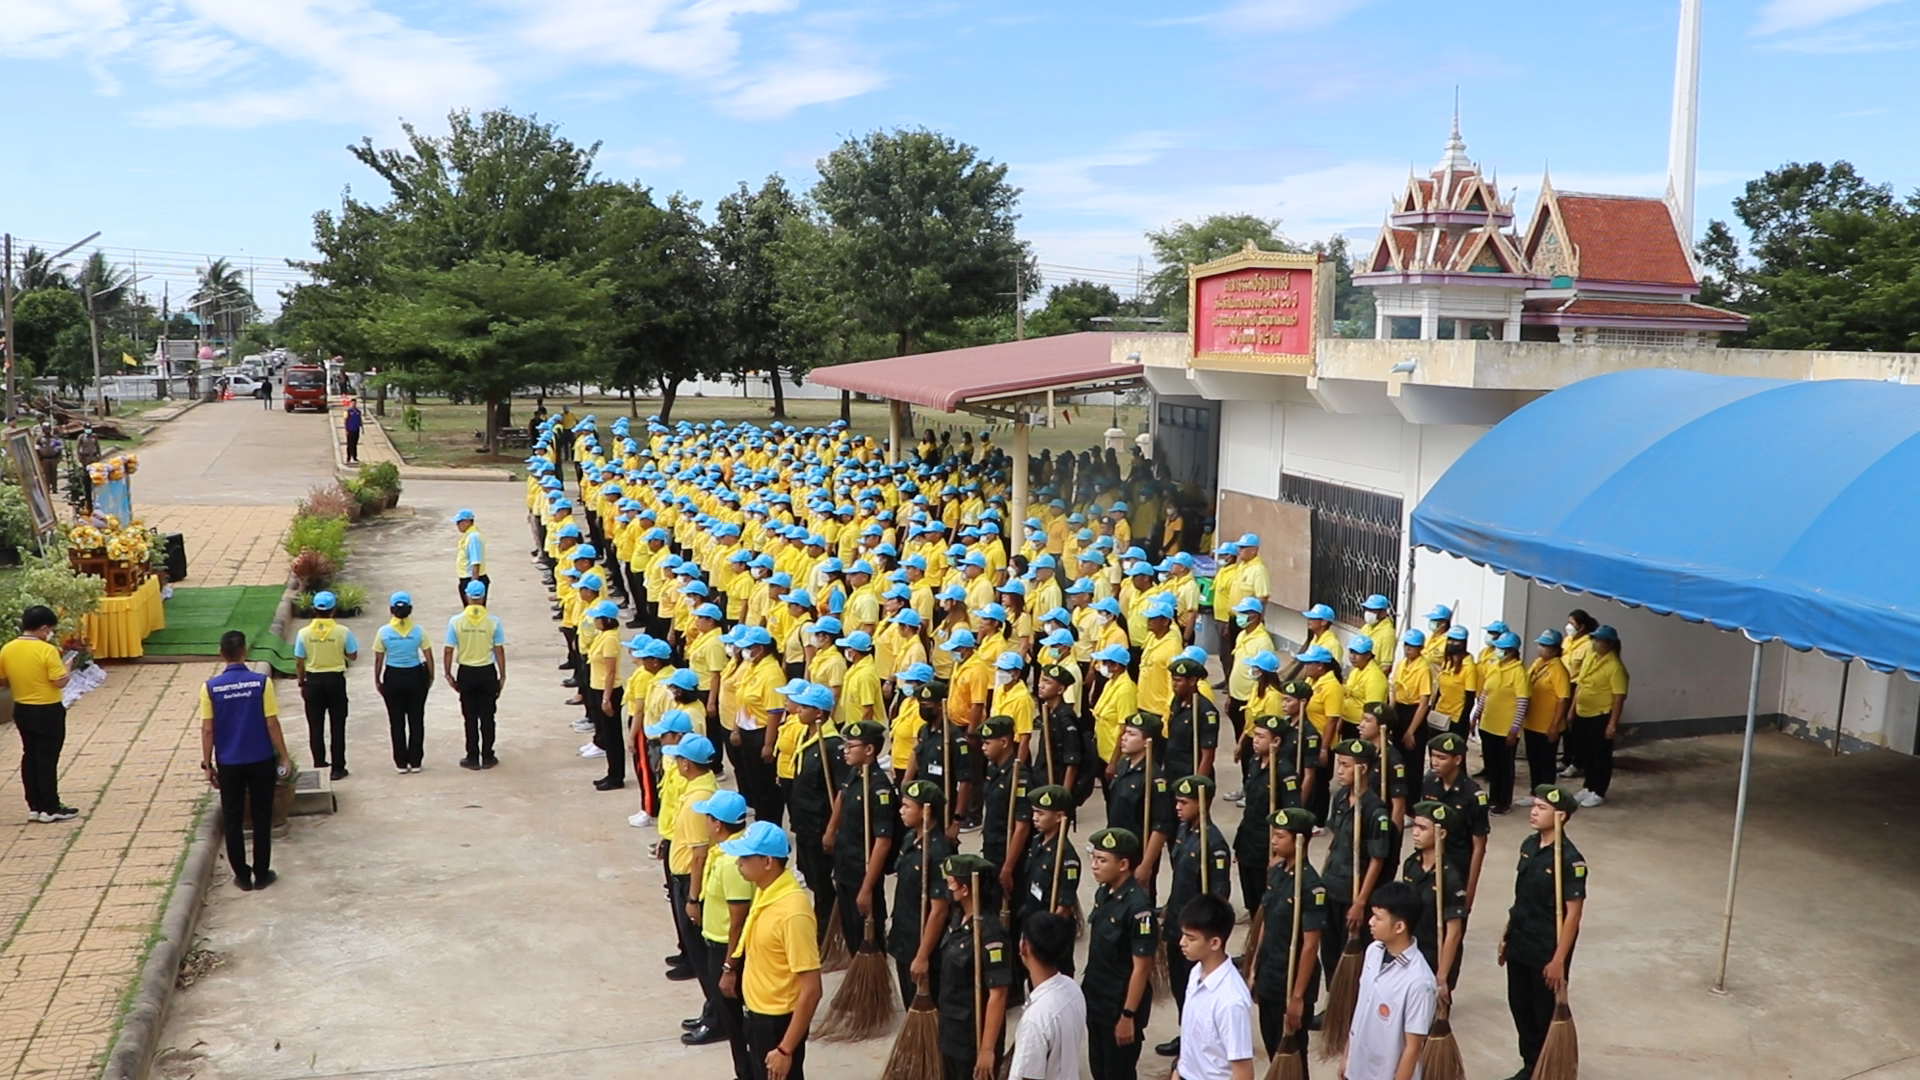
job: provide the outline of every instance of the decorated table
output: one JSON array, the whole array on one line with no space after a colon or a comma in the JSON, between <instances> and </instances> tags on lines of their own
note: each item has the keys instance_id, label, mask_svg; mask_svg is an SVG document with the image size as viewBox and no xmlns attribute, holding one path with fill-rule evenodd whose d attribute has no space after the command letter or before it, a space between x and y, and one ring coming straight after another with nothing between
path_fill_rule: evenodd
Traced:
<instances>
[{"instance_id":1,"label":"decorated table","mask_svg":"<svg viewBox=\"0 0 1920 1080\"><path fill-rule=\"evenodd\" d=\"M137 658L144 655L143 643L148 634L165 627L166 621L161 592L161 577L149 574L130 594L102 598L99 610L83 619L82 628L94 657L104 659Z\"/></svg>"}]
</instances>

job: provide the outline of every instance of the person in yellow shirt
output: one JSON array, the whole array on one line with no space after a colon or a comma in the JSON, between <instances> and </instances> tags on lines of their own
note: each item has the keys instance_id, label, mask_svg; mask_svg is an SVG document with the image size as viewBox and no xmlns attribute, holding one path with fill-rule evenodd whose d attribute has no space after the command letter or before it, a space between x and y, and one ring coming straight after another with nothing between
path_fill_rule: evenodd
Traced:
<instances>
[{"instance_id":1,"label":"person in yellow shirt","mask_svg":"<svg viewBox=\"0 0 1920 1080\"><path fill-rule=\"evenodd\" d=\"M1136 683L1128 673L1130 655L1124 645L1110 644L1094 651L1091 658L1102 681L1092 711L1099 774L1103 788L1112 777L1118 760L1118 746L1122 728L1138 710Z\"/></svg>"},{"instance_id":2,"label":"person in yellow shirt","mask_svg":"<svg viewBox=\"0 0 1920 1080\"><path fill-rule=\"evenodd\" d=\"M971 629L963 627L954 631L942 648L956 656L956 667L949 688L948 721L968 731L970 742L977 737L978 724L986 720L994 680L992 663L978 649L978 639Z\"/></svg>"},{"instance_id":3,"label":"person in yellow shirt","mask_svg":"<svg viewBox=\"0 0 1920 1080\"><path fill-rule=\"evenodd\" d=\"M1449 605L1437 604L1423 616L1427 624L1425 631L1427 640L1424 654L1438 665L1443 654L1451 647L1449 643L1453 612ZM1460 640L1465 641L1464 635Z\"/></svg>"},{"instance_id":4,"label":"person in yellow shirt","mask_svg":"<svg viewBox=\"0 0 1920 1080\"><path fill-rule=\"evenodd\" d=\"M747 828L748 803L738 792L721 790L694 805L694 810L707 818L709 847L703 874L689 900L700 904L697 967L708 1004L701 1017L702 1023L681 1036L686 1045L702 1045L725 1040L732 1044L735 1072L753 1076L744 1036L745 1013L742 1002L719 991L732 952L738 947L755 889L739 872L737 856L726 853L722 848Z\"/></svg>"},{"instance_id":5,"label":"person in yellow shirt","mask_svg":"<svg viewBox=\"0 0 1920 1080\"><path fill-rule=\"evenodd\" d=\"M1372 594L1362 604L1364 632L1374 643L1373 655L1384 672L1390 674L1394 667L1395 650L1399 644L1390 602L1383 594Z\"/></svg>"},{"instance_id":6,"label":"person in yellow shirt","mask_svg":"<svg viewBox=\"0 0 1920 1080\"><path fill-rule=\"evenodd\" d=\"M1200 604L1199 584L1193 573L1195 561L1191 555L1183 553L1168 558L1162 565L1168 575L1164 591L1174 599L1177 623L1183 642L1192 642L1195 631Z\"/></svg>"},{"instance_id":7,"label":"person in yellow shirt","mask_svg":"<svg viewBox=\"0 0 1920 1080\"><path fill-rule=\"evenodd\" d=\"M835 718L837 725L844 729L856 722L882 723L884 719L884 705L879 674L873 658L873 642L868 632L856 630L834 642L843 651L848 665L840 693Z\"/></svg>"},{"instance_id":8,"label":"person in yellow shirt","mask_svg":"<svg viewBox=\"0 0 1920 1080\"><path fill-rule=\"evenodd\" d=\"M1052 554L1043 554L1033 560L1029 569L1034 579L1026 598L1026 608L1030 611L1043 613L1062 606L1063 602L1062 588L1057 575L1057 561Z\"/></svg>"},{"instance_id":9,"label":"person in yellow shirt","mask_svg":"<svg viewBox=\"0 0 1920 1080\"><path fill-rule=\"evenodd\" d=\"M345 738L348 707L346 669L358 654L358 643L351 629L335 622L336 596L330 591L316 592L312 602L315 618L297 633L294 648L297 678L304 699L312 755L316 768L330 766L333 781L347 778ZM331 756L326 735L331 734ZM29 684L32 690L42 690L37 684Z\"/></svg>"},{"instance_id":10,"label":"person in yellow shirt","mask_svg":"<svg viewBox=\"0 0 1920 1080\"><path fill-rule=\"evenodd\" d=\"M922 660L901 669L897 677L899 697L890 725L890 766L896 786L903 785L909 779L920 734L927 722L922 711L922 704L917 695L919 688L933 681L933 668Z\"/></svg>"},{"instance_id":11,"label":"person in yellow shirt","mask_svg":"<svg viewBox=\"0 0 1920 1080\"><path fill-rule=\"evenodd\" d=\"M1320 603L1312 606L1303 614L1307 624L1306 647L1319 646L1337 658L1344 652L1333 628L1336 613L1328 604Z\"/></svg>"},{"instance_id":12,"label":"person in yellow shirt","mask_svg":"<svg viewBox=\"0 0 1920 1080\"><path fill-rule=\"evenodd\" d=\"M838 702L848 666L846 657L835 644L840 636L842 627L839 618L826 615L809 626L808 633L813 642L813 654L808 666L806 678L811 682L826 686Z\"/></svg>"},{"instance_id":13,"label":"person in yellow shirt","mask_svg":"<svg viewBox=\"0 0 1920 1080\"><path fill-rule=\"evenodd\" d=\"M765 627L743 626L735 629L740 671L736 680L735 711L730 738L735 744L739 788L754 809L756 819L779 823L785 806L775 767L775 756L784 719L785 701L779 690L786 683L785 670L775 654L774 638Z\"/></svg>"},{"instance_id":14,"label":"person in yellow shirt","mask_svg":"<svg viewBox=\"0 0 1920 1080\"><path fill-rule=\"evenodd\" d=\"M1437 686L1432 663L1424 656L1425 634L1416 628L1408 630L1401 639L1402 659L1393 669L1391 679L1391 698L1394 708L1391 736L1396 743L1409 750L1425 739L1427 716L1433 705Z\"/></svg>"},{"instance_id":15,"label":"person in yellow shirt","mask_svg":"<svg viewBox=\"0 0 1920 1080\"><path fill-rule=\"evenodd\" d=\"M1138 665L1138 708L1163 719L1168 715L1173 695L1170 666L1179 655L1182 645L1178 631L1174 627L1174 605L1169 597L1157 597L1143 605L1142 612L1147 621L1149 636L1143 644Z\"/></svg>"},{"instance_id":16,"label":"person in yellow shirt","mask_svg":"<svg viewBox=\"0 0 1920 1080\"><path fill-rule=\"evenodd\" d=\"M1481 690L1474 707L1474 725L1478 730L1487 772L1486 777L1490 815L1503 815L1511 810L1514 793L1514 756L1529 709L1530 685L1527 668L1520 661L1521 640L1509 630L1493 640L1494 656L1481 665Z\"/></svg>"},{"instance_id":17,"label":"person in yellow shirt","mask_svg":"<svg viewBox=\"0 0 1920 1080\"><path fill-rule=\"evenodd\" d=\"M1012 720L1017 751L1023 761L1030 760L1027 740L1033 729L1036 705L1033 693L1022 678L1026 662L1017 651L1002 651L994 662L994 685L988 710L990 716L1004 716Z\"/></svg>"},{"instance_id":18,"label":"person in yellow shirt","mask_svg":"<svg viewBox=\"0 0 1920 1080\"><path fill-rule=\"evenodd\" d=\"M720 686L718 677L728 664L726 644L722 640L722 613L716 604L704 603L692 609L692 636L685 649L686 663L699 681L699 688L709 716L721 718L724 727L731 731L731 717L722 716L718 706Z\"/></svg>"},{"instance_id":19,"label":"person in yellow shirt","mask_svg":"<svg viewBox=\"0 0 1920 1080\"><path fill-rule=\"evenodd\" d=\"M772 822L755 822L739 836L723 844L723 851L738 858L740 873L757 889L735 950L722 969L720 992L741 998L746 1013L745 1038L750 1062L756 1066L748 1080L764 1076L769 1080L803 1077L808 1031L822 995L817 917L807 895L786 865L793 849L785 832Z\"/></svg>"},{"instance_id":20,"label":"person in yellow shirt","mask_svg":"<svg viewBox=\"0 0 1920 1080\"><path fill-rule=\"evenodd\" d=\"M1250 728L1245 721L1262 714L1247 710L1260 673L1247 663L1252 657L1276 650L1276 644L1264 621L1264 605L1250 597L1233 606L1223 626L1231 628L1234 635L1232 648L1227 651L1227 671L1228 717L1238 749L1235 760L1244 759L1247 747L1245 741ZM1216 581L1216 600L1220 596Z\"/></svg>"},{"instance_id":21,"label":"person in yellow shirt","mask_svg":"<svg viewBox=\"0 0 1920 1080\"><path fill-rule=\"evenodd\" d=\"M1444 721L1438 724L1430 718L1428 723L1467 737L1472 733L1470 717L1481 686L1480 666L1467 654L1467 632L1465 627L1454 627L1442 634L1439 652L1434 651L1434 643L1430 638L1425 648L1427 654L1439 657L1432 660L1438 693L1432 712L1440 714Z\"/></svg>"},{"instance_id":22,"label":"person in yellow shirt","mask_svg":"<svg viewBox=\"0 0 1920 1080\"><path fill-rule=\"evenodd\" d=\"M624 699L625 681L621 673L621 657L627 650L619 638L620 609L611 600L596 601L584 614L597 630L587 647L586 660L588 683L583 692L588 716L594 726L593 745L601 749L607 764L606 775L593 783L596 790L605 791L624 788L626 766L626 743L621 723L621 707Z\"/></svg>"},{"instance_id":23,"label":"person in yellow shirt","mask_svg":"<svg viewBox=\"0 0 1920 1080\"><path fill-rule=\"evenodd\" d=\"M688 734L663 749L663 760L682 780L672 820L665 822L664 836L655 853L667 863L670 907L684 964L675 966L697 977L694 961L698 954L696 915L699 906L691 902L693 883L703 879L710 839L703 815L693 808L719 790L711 767L718 753L710 740L700 734Z\"/></svg>"},{"instance_id":24,"label":"person in yellow shirt","mask_svg":"<svg viewBox=\"0 0 1920 1080\"><path fill-rule=\"evenodd\" d=\"M649 750L648 737L653 734L649 729L660 717L649 714L648 702L654 698L653 683L658 673L665 668L671 655L671 648L662 640L642 634L628 645L635 669L628 678L624 693L632 730L631 750L636 780L640 788L637 812L627 819L632 827L646 827L654 824L660 811L660 764Z\"/></svg>"},{"instance_id":25,"label":"person in yellow shirt","mask_svg":"<svg viewBox=\"0 0 1920 1080\"><path fill-rule=\"evenodd\" d=\"M900 673L921 664L930 664L930 659L920 614L910 608L903 608L894 614L883 632L893 640L890 655L891 666L882 672L883 688L896 682Z\"/></svg>"},{"instance_id":26,"label":"person in yellow shirt","mask_svg":"<svg viewBox=\"0 0 1920 1080\"><path fill-rule=\"evenodd\" d=\"M1591 641L1590 652L1573 687L1573 729L1575 737L1583 739L1582 766L1585 771L1585 788L1574 797L1582 806L1595 807L1604 804L1613 771L1613 751L1629 688L1629 677L1620 655L1620 639L1613 627L1602 625L1588 635Z\"/></svg>"},{"instance_id":27,"label":"person in yellow shirt","mask_svg":"<svg viewBox=\"0 0 1920 1080\"><path fill-rule=\"evenodd\" d=\"M1343 717L1346 723L1353 726L1352 730L1342 727L1342 738L1355 737L1365 708L1369 705L1385 705L1389 690L1388 679L1374 659L1372 639L1364 634L1356 634L1348 642L1349 669L1343 684Z\"/></svg>"},{"instance_id":28,"label":"person in yellow shirt","mask_svg":"<svg viewBox=\"0 0 1920 1080\"><path fill-rule=\"evenodd\" d=\"M1237 557L1238 545L1230 542L1220 546L1215 552L1216 566L1214 578L1211 613L1220 634L1220 653L1223 667L1231 669L1237 629L1233 621L1233 609L1236 601L1231 594L1234 580L1238 572ZM1170 512L1175 508L1169 503Z\"/></svg>"},{"instance_id":29,"label":"person in yellow shirt","mask_svg":"<svg viewBox=\"0 0 1920 1080\"><path fill-rule=\"evenodd\" d=\"M1523 747L1529 770L1531 788L1555 784L1557 740L1566 728L1571 699L1571 681L1561 657L1562 634L1549 628L1535 639L1536 655L1529 668L1530 702L1523 732Z\"/></svg>"},{"instance_id":30,"label":"person in yellow shirt","mask_svg":"<svg viewBox=\"0 0 1920 1080\"><path fill-rule=\"evenodd\" d=\"M79 811L62 803L58 791L58 761L66 733L66 709L63 703L63 690L71 675L59 648L50 641L58 627L58 616L49 606L34 604L22 611L20 635L0 648L0 681L12 689L15 725L20 734L22 747L22 784L31 822L47 823L71 820ZM270 681L265 691L271 701Z\"/></svg>"}]
</instances>

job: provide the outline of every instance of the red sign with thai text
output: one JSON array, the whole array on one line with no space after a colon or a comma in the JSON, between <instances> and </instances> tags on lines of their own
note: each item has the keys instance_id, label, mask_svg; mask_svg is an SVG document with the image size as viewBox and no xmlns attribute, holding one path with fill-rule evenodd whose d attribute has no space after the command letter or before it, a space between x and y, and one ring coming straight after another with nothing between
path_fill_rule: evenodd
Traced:
<instances>
[{"instance_id":1,"label":"red sign with thai text","mask_svg":"<svg viewBox=\"0 0 1920 1080\"><path fill-rule=\"evenodd\" d=\"M1195 354L1234 354L1290 356L1310 356L1314 354L1316 285L1314 269L1248 267L1197 278L1194 283L1194 301L1191 326Z\"/></svg>"}]
</instances>

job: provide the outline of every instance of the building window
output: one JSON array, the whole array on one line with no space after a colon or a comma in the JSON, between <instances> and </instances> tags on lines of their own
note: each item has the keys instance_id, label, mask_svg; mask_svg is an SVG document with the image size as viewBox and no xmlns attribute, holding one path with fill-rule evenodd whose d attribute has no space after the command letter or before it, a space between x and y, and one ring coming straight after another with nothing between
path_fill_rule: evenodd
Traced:
<instances>
[{"instance_id":1,"label":"building window","mask_svg":"<svg viewBox=\"0 0 1920 1080\"><path fill-rule=\"evenodd\" d=\"M1504 321L1494 320L1462 320L1463 337L1470 340L1482 340L1486 341L1501 340L1504 334Z\"/></svg>"},{"instance_id":2,"label":"building window","mask_svg":"<svg viewBox=\"0 0 1920 1080\"><path fill-rule=\"evenodd\" d=\"M1402 499L1393 496L1324 481L1282 473L1281 499L1312 510L1310 537L1310 589L1312 602L1330 604L1344 622L1357 625L1363 621L1362 602L1374 593L1397 598L1402 540Z\"/></svg>"},{"instance_id":3,"label":"building window","mask_svg":"<svg viewBox=\"0 0 1920 1080\"><path fill-rule=\"evenodd\" d=\"M1453 340L1458 336L1457 329L1458 320L1448 318L1438 319L1436 336L1440 340Z\"/></svg>"},{"instance_id":4,"label":"building window","mask_svg":"<svg viewBox=\"0 0 1920 1080\"><path fill-rule=\"evenodd\" d=\"M1589 329L1587 340L1600 345L1674 348L1690 347L1693 343L1691 335L1684 331L1605 327Z\"/></svg>"},{"instance_id":5,"label":"building window","mask_svg":"<svg viewBox=\"0 0 1920 1080\"><path fill-rule=\"evenodd\" d=\"M1393 339L1416 340L1421 339L1421 318L1417 316L1388 316L1388 337Z\"/></svg>"}]
</instances>

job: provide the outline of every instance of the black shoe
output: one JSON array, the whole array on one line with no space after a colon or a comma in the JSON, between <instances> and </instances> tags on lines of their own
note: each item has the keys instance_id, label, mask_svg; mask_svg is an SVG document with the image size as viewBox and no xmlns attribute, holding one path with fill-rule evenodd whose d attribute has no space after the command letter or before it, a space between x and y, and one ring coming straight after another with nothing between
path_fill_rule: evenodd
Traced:
<instances>
[{"instance_id":1,"label":"black shoe","mask_svg":"<svg viewBox=\"0 0 1920 1080\"><path fill-rule=\"evenodd\" d=\"M603 779L595 781L593 785L596 790L605 791L615 790L624 788L624 778L603 778Z\"/></svg>"},{"instance_id":2,"label":"black shoe","mask_svg":"<svg viewBox=\"0 0 1920 1080\"><path fill-rule=\"evenodd\" d=\"M495 768L500 763L496 756L490 754L483 756L481 763L481 769L490 769Z\"/></svg>"},{"instance_id":3,"label":"black shoe","mask_svg":"<svg viewBox=\"0 0 1920 1080\"><path fill-rule=\"evenodd\" d=\"M697 976L694 968L687 963L669 968L665 975L668 980L678 982L695 980Z\"/></svg>"},{"instance_id":4,"label":"black shoe","mask_svg":"<svg viewBox=\"0 0 1920 1080\"><path fill-rule=\"evenodd\" d=\"M241 891L251 891L256 887L250 877L241 877L237 875L234 878L234 886Z\"/></svg>"},{"instance_id":5,"label":"black shoe","mask_svg":"<svg viewBox=\"0 0 1920 1080\"><path fill-rule=\"evenodd\" d=\"M480 768L480 764L478 759L472 756L467 756L459 760L459 766L465 769L476 770Z\"/></svg>"},{"instance_id":6,"label":"black shoe","mask_svg":"<svg viewBox=\"0 0 1920 1080\"><path fill-rule=\"evenodd\" d=\"M79 816L79 811L75 808L61 804L53 810L45 813L50 822L57 822L71 820Z\"/></svg>"},{"instance_id":7,"label":"black shoe","mask_svg":"<svg viewBox=\"0 0 1920 1080\"><path fill-rule=\"evenodd\" d=\"M1154 1049L1158 1056L1178 1058L1180 1051L1180 1038L1176 1037L1172 1040L1157 1045Z\"/></svg>"},{"instance_id":8,"label":"black shoe","mask_svg":"<svg viewBox=\"0 0 1920 1080\"><path fill-rule=\"evenodd\" d=\"M350 777L350 772L343 766L334 766L330 772L330 780L337 781Z\"/></svg>"},{"instance_id":9,"label":"black shoe","mask_svg":"<svg viewBox=\"0 0 1920 1080\"><path fill-rule=\"evenodd\" d=\"M726 1035L714 1027L703 1025L687 1031L681 1036L680 1040L684 1045L695 1046L706 1045L726 1041Z\"/></svg>"},{"instance_id":10,"label":"black shoe","mask_svg":"<svg viewBox=\"0 0 1920 1080\"><path fill-rule=\"evenodd\" d=\"M683 1019L680 1024L683 1031L693 1031L706 1025L706 1019L702 1016L698 1016L693 1018Z\"/></svg>"},{"instance_id":11,"label":"black shoe","mask_svg":"<svg viewBox=\"0 0 1920 1080\"><path fill-rule=\"evenodd\" d=\"M690 962L684 953L678 953L663 958L663 963L669 968L689 965Z\"/></svg>"},{"instance_id":12,"label":"black shoe","mask_svg":"<svg viewBox=\"0 0 1920 1080\"><path fill-rule=\"evenodd\" d=\"M643 625L642 620L636 618L626 622L624 625L628 628L639 628Z\"/></svg>"},{"instance_id":13,"label":"black shoe","mask_svg":"<svg viewBox=\"0 0 1920 1080\"><path fill-rule=\"evenodd\" d=\"M570 677L563 680L561 684L564 688L576 689L580 686L577 677ZM577 701L572 703L578 703Z\"/></svg>"},{"instance_id":14,"label":"black shoe","mask_svg":"<svg viewBox=\"0 0 1920 1080\"><path fill-rule=\"evenodd\" d=\"M555 666L560 670L570 670L574 665L569 661L563 661Z\"/></svg>"},{"instance_id":15,"label":"black shoe","mask_svg":"<svg viewBox=\"0 0 1920 1080\"><path fill-rule=\"evenodd\" d=\"M264 890L273 884L277 879L277 873L271 870L262 870L255 873L253 886L254 890Z\"/></svg>"}]
</instances>

